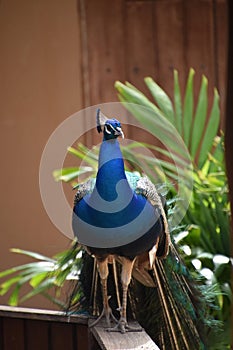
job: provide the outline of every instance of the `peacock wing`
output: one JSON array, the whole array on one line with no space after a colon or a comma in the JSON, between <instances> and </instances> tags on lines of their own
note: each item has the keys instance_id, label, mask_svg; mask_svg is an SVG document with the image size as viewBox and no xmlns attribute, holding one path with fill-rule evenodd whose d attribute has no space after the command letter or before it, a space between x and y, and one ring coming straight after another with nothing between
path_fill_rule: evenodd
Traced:
<instances>
[{"instance_id":1,"label":"peacock wing","mask_svg":"<svg viewBox=\"0 0 233 350\"><path fill-rule=\"evenodd\" d=\"M78 190L77 191L74 198L74 206L85 196L88 194L92 193L95 185L96 180L95 178L91 178L86 181L86 182L78 184L74 189Z\"/></svg>"},{"instance_id":2,"label":"peacock wing","mask_svg":"<svg viewBox=\"0 0 233 350\"><path fill-rule=\"evenodd\" d=\"M162 233L159 237L156 246L156 251L153 247L151 252L149 252L149 257L151 268L155 259L155 257L164 258L168 255L169 249L170 240L170 236L167 218L164 209L164 204L161 197L158 192L154 184L150 180L147 176L141 176L137 182L137 185L135 191L138 194L145 196L150 203L155 207L155 210L159 210L161 215L160 217L163 223L164 229Z\"/></svg>"}]
</instances>

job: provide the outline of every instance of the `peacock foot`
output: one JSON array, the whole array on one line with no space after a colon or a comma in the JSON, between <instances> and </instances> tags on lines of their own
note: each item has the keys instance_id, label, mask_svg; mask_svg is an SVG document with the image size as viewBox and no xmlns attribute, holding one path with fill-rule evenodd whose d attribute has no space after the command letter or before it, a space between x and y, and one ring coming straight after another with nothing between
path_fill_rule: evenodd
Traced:
<instances>
[{"instance_id":1,"label":"peacock foot","mask_svg":"<svg viewBox=\"0 0 233 350\"><path fill-rule=\"evenodd\" d=\"M111 309L109 306L107 309L103 308L103 309L99 317L92 323L91 323L89 327L93 327L100 323L104 318L106 322L108 327L111 327L111 319L114 323L118 323L118 321L113 314Z\"/></svg>"},{"instance_id":2,"label":"peacock foot","mask_svg":"<svg viewBox=\"0 0 233 350\"><path fill-rule=\"evenodd\" d=\"M112 332L119 332L123 333L130 332L138 332L143 330L143 328L139 326L140 327L133 327L128 325L126 318L121 317L119 321L118 321L116 326L115 327L107 328L107 331Z\"/></svg>"}]
</instances>

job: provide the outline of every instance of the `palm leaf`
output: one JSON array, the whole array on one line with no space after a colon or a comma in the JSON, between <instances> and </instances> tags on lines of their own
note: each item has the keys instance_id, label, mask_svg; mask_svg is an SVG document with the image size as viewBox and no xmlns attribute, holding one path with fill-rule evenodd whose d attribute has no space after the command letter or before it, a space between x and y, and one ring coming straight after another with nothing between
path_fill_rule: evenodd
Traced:
<instances>
[{"instance_id":1,"label":"palm leaf","mask_svg":"<svg viewBox=\"0 0 233 350\"><path fill-rule=\"evenodd\" d=\"M178 73L175 69L174 71L174 98L175 116L175 125L177 129L181 136L183 136L182 119L183 119L182 106L182 102L180 89Z\"/></svg>"},{"instance_id":2,"label":"palm leaf","mask_svg":"<svg viewBox=\"0 0 233 350\"><path fill-rule=\"evenodd\" d=\"M171 100L161 87L157 84L155 82L152 78L148 77L146 79L145 77L145 82L151 93L154 99L158 105L160 109L163 113L174 126L175 124L175 123L173 107Z\"/></svg>"},{"instance_id":3,"label":"palm leaf","mask_svg":"<svg viewBox=\"0 0 233 350\"><path fill-rule=\"evenodd\" d=\"M79 148L69 147L68 148L68 152L73 155L77 157L82 160L86 160L84 161L92 167L95 167L96 165L96 158L95 160L93 156L91 156L83 151L82 152Z\"/></svg>"},{"instance_id":4,"label":"palm leaf","mask_svg":"<svg viewBox=\"0 0 233 350\"><path fill-rule=\"evenodd\" d=\"M115 87L118 91L121 97L122 97L126 100L130 100L131 103L138 104L147 108L153 109L155 113L161 114L159 113L161 113L159 109L151 102L149 100L145 95L138 90L134 88L133 89L131 84L130 86L126 83L125 85L118 81L115 82Z\"/></svg>"},{"instance_id":5,"label":"palm leaf","mask_svg":"<svg viewBox=\"0 0 233 350\"><path fill-rule=\"evenodd\" d=\"M122 102L126 109L132 113L133 115L146 129L163 143L165 144L169 151L178 155L182 157L187 158L187 153L184 147L183 141L176 132L175 128L166 120L161 113L157 114L154 109L148 108L143 108L140 106L133 103L128 103L129 101L125 99L121 96L120 98Z\"/></svg>"},{"instance_id":6,"label":"palm leaf","mask_svg":"<svg viewBox=\"0 0 233 350\"><path fill-rule=\"evenodd\" d=\"M7 280L7 281L1 284L0 295L2 295L6 294L13 284L17 283L20 279L22 277L18 276L16 276L12 278Z\"/></svg>"},{"instance_id":7,"label":"palm leaf","mask_svg":"<svg viewBox=\"0 0 233 350\"><path fill-rule=\"evenodd\" d=\"M34 289L37 288L48 275L48 271L44 272L37 273L34 277L33 275L32 279L31 277L30 284Z\"/></svg>"},{"instance_id":8,"label":"palm leaf","mask_svg":"<svg viewBox=\"0 0 233 350\"><path fill-rule=\"evenodd\" d=\"M186 85L183 107L182 111L182 102L179 83L178 72L174 70L174 107L171 100L162 88L150 77L145 78L145 82L155 100L157 105L148 100L148 98L132 85L128 83L124 84L118 81L114 84L119 94L118 97L123 104L144 127L161 141L166 144L170 152L175 153L184 157L184 148L182 144L177 145L177 137L174 138L178 131L190 153L195 165L201 168L207 159L209 152L212 152L212 148L214 139L218 130L220 118L219 111L219 96L215 88L213 104L208 123L207 120L207 109L208 105L207 92L208 83L207 78L203 75L196 110L194 116L194 70L190 69ZM176 130L171 127L174 126Z\"/></svg>"},{"instance_id":9,"label":"palm leaf","mask_svg":"<svg viewBox=\"0 0 233 350\"><path fill-rule=\"evenodd\" d=\"M39 294L41 294L48 291L49 290L53 287L54 287L54 277L50 277L52 278L48 278L40 283L41 284L28 293L21 298L21 302L23 302ZM18 300L16 299L14 300L18 302Z\"/></svg>"},{"instance_id":10,"label":"palm leaf","mask_svg":"<svg viewBox=\"0 0 233 350\"><path fill-rule=\"evenodd\" d=\"M74 249L70 249L64 252L62 252L52 259L38 253L19 249L12 249L13 252L28 256L39 261L34 262L14 267L0 273L0 278L12 275L9 279L2 283L0 287L0 294L4 295L13 287L9 300L9 305L16 306L19 302L22 302L38 294L43 293L47 298L48 296L47 292L53 287L62 287L64 283L67 279L76 279L80 266L80 258L78 255L80 248L75 241L73 244ZM34 289L20 299L19 294L22 286L27 283ZM53 300L57 305L57 300ZM49 299L52 299L51 294Z\"/></svg>"},{"instance_id":11,"label":"palm leaf","mask_svg":"<svg viewBox=\"0 0 233 350\"><path fill-rule=\"evenodd\" d=\"M15 253L25 255L34 259L39 260L43 260L49 262L54 263L54 259L52 259L48 257L38 253L34 252L21 249L16 248L12 248L10 251Z\"/></svg>"},{"instance_id":12,"label":"palm leaf","mask_svg":"<svg viewBox=\"0 0 233 350\"><path fill-rule=\"evenodd\" d=\"M198 163L199 168L201 168L206 160L206 158L209 152L210 152L213 145L213 141L218 131L220 120L220 119L219 96L217 91L215 88L214 95L214 99L212 108L209 120L203 137Z\"/></svg>"},{"instance_id":13,"label":"palm leaf","mask_svg":"<svg viewBox=\"0 0 233 350\"><path fill-rule=\"evenodd\" d=\"M18 305L19 295L20 285L17 285L16 287L11 294L9 300L8 299L8 304L11 306L16 306Z\"/></svg>"},{"instance_id":14,"label":"palm leaf","mask_svg":"<svg viewBox=\"0 0 233 350\"><path fill-rule=\"evenodd\" d=\"M188 148L189 146L190 138L192 121L193 119L193 108L194 104L193 95L193 81L194 75L195 73L193 69L190 69L185 92L184 104L183 119L183 138L185 143Z\"/></svg>"},{"instance_id":15,"label":"palm leaf","mask_svg":"<svg viewBox=\"0 0 233 350\"><path fill-rule=\"evenodd\" d=\"M197 106L194 118L191 136L191 141L190 152L193 159L195 159L197 151L201 141L205 124L207 112L207 90L208 82L205 76L203 76L200 90L198 100Z\"/></svg>"},{"instance_id":16,"label":"palm leaf","mask_svg":"<svg viewBox=\"0 0 233 350\"><path fill-rule=\"evenodd\" d=\"M93 168L91 167L70 167L68 168L58 169L53 171L53 176L56 182L57 181L61 181L68 182L77 178L81 175L93 172Z\"/></svg>"}]
</instances>

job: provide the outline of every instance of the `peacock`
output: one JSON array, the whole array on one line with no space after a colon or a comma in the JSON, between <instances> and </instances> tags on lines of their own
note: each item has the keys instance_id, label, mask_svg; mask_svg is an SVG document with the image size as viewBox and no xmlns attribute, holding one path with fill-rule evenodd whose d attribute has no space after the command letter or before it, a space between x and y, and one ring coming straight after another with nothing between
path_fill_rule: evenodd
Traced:
<instances>
[{"instance_id":1,"label":"peacock","mask_svg":"<svg viewBox=\"0 0 233 350\"><path fill-rule=\"evenodd\" d=\"M104 316L110 327L110 318L115 319L109 306L107 289L108 265L115 257L121 262L122 268L121 276L122 290L122 304L119 321L114 329L123 332L129 331L126 314L127 306L127 293L133 270L137 271L152 267L156 258L165 258L169 248L169 233L167 220L161 198L152 182L145 176L141 177L135 173L125 172L124 163L118 140L118 136L125 137L120 123L116 118L108 119L98 108L97 115L97 132L103 132L103 140L100 148L98 168L96 179L91 180L80 186L76 194L73 213L73 230L80 243L84 243L88 252L96 258L99 275L101 280L103 300L103 311L97 322Z\"/></svg>"},{"instance_id":2,"label":"peacock","mask_svg":"<svg viewBox=\"0 0 233 350\"><path fill-rule=\"evenodd\" d=\"M108 331L119 331L123 333L130 331L140 331L142 328L134 328L127 323L127 299L130 303L131 309L143 326L152 330L150 335L156 339L162 349L205 349L205 339L204 330L209 322L203 295L193 281L191 276L183 263L171 236L165 208L166 204L164 198L147 176L133 172L125 171L124 162L118 138L125 138L120 122L114 118L107 118L98 108L96 117L98 133L104 133L99 153L97 178L92 178L83 183L78 185L74 201L72 221L72 227L78 243L82 245L86 251L82 279L86 296L95 287L96 275L93 271L94 280L90 281L93 266L97 266L102 292L102 311L97 319L93 322L92 327L105 318ZM118 321L109 304L108 283L109 271L114 281L120 314ZM120 303L116 267L121 266L120 276L122 297ZM151 315L147 325L146 318L146 309ZM90 256L94 257L96 264L90 265Z\"/></svg>"}]
</instances>

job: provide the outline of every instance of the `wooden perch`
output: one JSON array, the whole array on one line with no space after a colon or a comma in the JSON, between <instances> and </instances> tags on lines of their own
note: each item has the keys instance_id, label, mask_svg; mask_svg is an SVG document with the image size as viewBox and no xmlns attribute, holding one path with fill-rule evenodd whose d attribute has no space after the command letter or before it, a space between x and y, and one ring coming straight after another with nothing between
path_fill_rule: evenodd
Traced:
<instances>
[{"instance_id":1,"label":"wooden perch","mask_svg":"<svg viewBox=\"0 0 233 350\"><path fill-rule=\"evenodd\" d=\"M154 343L147 333L144 330L135 332L128 332L123 334L119 332L110 332L106 331L106 325L103 323L99 323L98 325L89 328L90 332L94 337L102 350L126 350L130 349L135 350L160 350L158 346ZM138 329L139 325L137 322L130 322L129 325ZM89 320L89 326L93 321L94 320Z\"/></svg>"}]
</instances>

